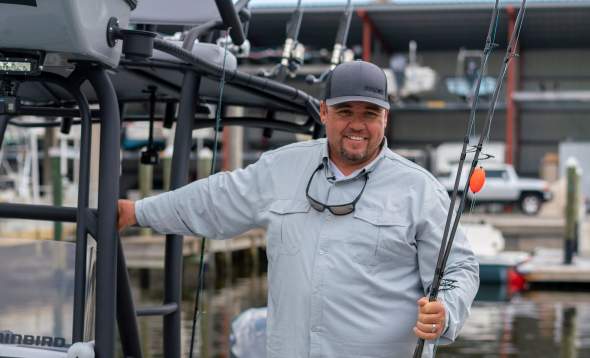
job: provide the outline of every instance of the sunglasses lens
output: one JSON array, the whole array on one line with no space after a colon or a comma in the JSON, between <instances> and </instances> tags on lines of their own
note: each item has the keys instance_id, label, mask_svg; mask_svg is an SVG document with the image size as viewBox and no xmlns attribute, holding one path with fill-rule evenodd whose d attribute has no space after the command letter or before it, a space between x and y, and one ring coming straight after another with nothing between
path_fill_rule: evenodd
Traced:
<instances>
[{"instance_id":1,"label":"sunglasses lens","mask_svg":"<svg viewBox=\"0 0 590 358\"><path fill-rule=\"evenodd\" d=\"M359 200L364 190L367 183L368 177L368 173L364 173L364 177L365 181L361 190L357 196L352 202L348 204L336 205L327 205L316 200L312 198L309 194L309 190L314 176L317 172L323 168L323 163L321 163L312 174L307 184L306 191L306 196L310 204L316 211L323 212L327 208L334 215L346 215L351 213L354 211L356 202Z\"/></svg>"},{"instance_id":2,"label":"sunglasses lens","mask_svg":"<svg viewBox=\"0 0 590 358\"><path fill-rule=\"evenodd\" d=\"M322 212L324 211L326 207L322 204L318 202L312 198L308 196L308 200L311 206L316 210L320 212Z\"/></svg>"},{"instance_id":3,"label":"sunglasses lens","mask_svg":"<svg viewBox=\"0 0 590 358\"><path fill-rule=\"evenodd\" d=\"M345 204L347 205L335 206L328 206L328 208L332 214L337 215L346 215L352 213L354 210L354 205L352 204Z\"/></svg>"}]
</instances>

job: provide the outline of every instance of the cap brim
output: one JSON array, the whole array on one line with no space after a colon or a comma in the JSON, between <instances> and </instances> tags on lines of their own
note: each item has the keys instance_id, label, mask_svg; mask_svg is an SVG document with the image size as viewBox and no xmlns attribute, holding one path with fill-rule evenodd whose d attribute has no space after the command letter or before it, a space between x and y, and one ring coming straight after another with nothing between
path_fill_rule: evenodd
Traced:
<instances>
[{"instance_id":1,"label":"cap brim","mask_svg":"<svg viewBox=\"0 0 590 358\"><path fill-rule=\"evenodd\" d=\"M347 102L365 102L374 104L387 110L389 110L390 106L389 102L379 99L371 97L359 96L341 96L343 97L330 98L325 100L326 104L330 106Z\"/></svg>"}]
</instances>

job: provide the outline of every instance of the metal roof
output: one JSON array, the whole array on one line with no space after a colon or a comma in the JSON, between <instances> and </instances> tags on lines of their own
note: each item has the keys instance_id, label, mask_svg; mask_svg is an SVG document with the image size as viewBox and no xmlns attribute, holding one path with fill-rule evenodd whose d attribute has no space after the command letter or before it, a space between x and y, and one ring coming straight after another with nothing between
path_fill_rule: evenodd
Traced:
<instances>
[{"instance_id":1,"label":"metal roof","mask_svg":"<svg viewBox=\"0 0 590 358\"><path fill-rule=\"evenodd\" d=\"M447 0L398 0L378 3L360 0L354 2L356 9L365 9L381 36L386 48L392 51L406 51L409 40L418 41L419 50L455 50L462 47L471 48L481 48L483 46L494 0L453 1ZM590 0L529 0L520 43L523 49L552 48L575 48L586 47L590 40ZM340 17L346 2L343 0L303 1L304 15L299 41L310 48L332 48ZM270 0L252 0L252 19L248 37L254 47L277 47L282 45L285 37L285 28L295 4L296 0L274 1L274 7L269 6ZM353 16L348 44L353 45L362 43L362 20L357 16ZM497 40L503 46L506 40L507 16L506 11L502 11ZM513 7L517 8L520 1L501 1L502 8Z\"/></svg>"},{"instance_id":2,"label":"metal roof","mask_svg":"<svg viewBox=\"0 0 590 358\"><path fill-rule=\"evenodd\" d=\"M490 8L495 2L495 0L352 0L352 4L356 7L360 7L376 9L399 8L399 9L408 8L464 8L485 6ZM590 0L527 0L527 5L529 8L540 7L565 7L590 6ZM297 5L297 0L251 0L249 3L250 8L254 10L271 9L292 9ZM306 8L343 8L348 0L302 0L302 6ZM500 6L514 6L519 4L521 0L500 0Z\"/></svg>"}]
</instances>

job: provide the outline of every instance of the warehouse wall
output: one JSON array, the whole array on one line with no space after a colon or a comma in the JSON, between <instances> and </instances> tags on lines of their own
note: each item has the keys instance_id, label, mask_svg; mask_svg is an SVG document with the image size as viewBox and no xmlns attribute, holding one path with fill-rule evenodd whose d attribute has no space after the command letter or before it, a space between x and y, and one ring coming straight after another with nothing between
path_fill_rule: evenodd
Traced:
<instances>
[{"instance_id":1,"label":"warehouse wall","mask_svg":"<svg viewBox=\"0 0 590 358\"><path fill-rule=\"evenodd\" d=\"M543 157L550 152L557 152L558 142L568 140L590 140L590 104L570 103L530 103L519 105L517 169L523 175L538 176ZM522 51L520 73L520 90L534 91L549 90L590 90L590 50L583 49ZM468 110L454 111L439 109L430 109L425 106L420 110L397 109L391 112L388 134L392 145L396 147L413 148L424 148L437 145L446 141L460 141L464 135L468 116ZM419 53L421 63L436 70L441 80L435 91L420 97L422 104L429 100L442 100L450 102L461 101L448 92L442 80L447 77L455 75L457 52L453 51ZM500 97L501 102L494 118L490 140L505 141L505 125L506 115L503 109L506 94L502 93ZM503 56L497 50L490 60L488 74L496 76ZM485 113L480 111L477 118L480 126L485 117ZM485 100L481 102L485 108Z\"/></svg>"}]
</instances>

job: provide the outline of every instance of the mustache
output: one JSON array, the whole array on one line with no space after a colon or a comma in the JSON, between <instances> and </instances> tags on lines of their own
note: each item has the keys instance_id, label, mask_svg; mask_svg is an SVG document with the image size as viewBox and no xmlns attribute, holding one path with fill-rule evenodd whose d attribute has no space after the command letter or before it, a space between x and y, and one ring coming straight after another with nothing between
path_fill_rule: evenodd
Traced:
<instances>
[{"instance_id":1,"label":"mustache","mask_svg":"<svg viewBox=\"0 0 590 358\"><path fill-rule=\"evenodd\" d=\"M362 131L349 131L351 130L342 133L343 136L358 136L366 138L370 137L369 136L368 134Z\"/></svg>"}]
</instances>

